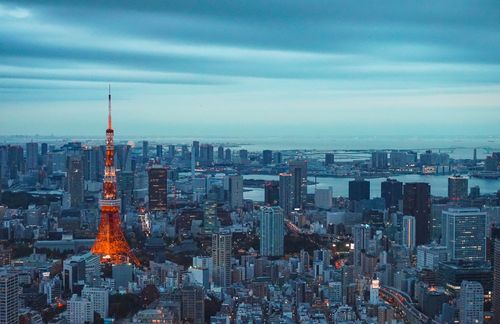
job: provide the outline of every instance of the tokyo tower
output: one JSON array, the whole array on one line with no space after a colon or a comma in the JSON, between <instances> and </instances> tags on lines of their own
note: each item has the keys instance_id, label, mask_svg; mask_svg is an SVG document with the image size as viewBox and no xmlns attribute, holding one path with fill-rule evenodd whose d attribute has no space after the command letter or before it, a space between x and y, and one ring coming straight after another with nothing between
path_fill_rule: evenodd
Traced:
<instances>
[{"instance_id":1,"label":"tokyo tower","mask_svg":"<svg viewBox=\"0 0 500 324\"><path fill-rule=\"evenodd\" d=\"M99 230L94 244L90 251L94 254L100 255L102 263L120 264L130 262L139 265L139 261L132 251L124 236L121 226L121 222L119 213L121 201L117 196L117 187L116 174L114 164L114 131L112 127L111 108L111 93L109 88L108 103L108 127L106 131L106 144L105 167L103 186L103 195L99 202L101 211L101 218L99 226Z\"/></svg>"}]
</instances>

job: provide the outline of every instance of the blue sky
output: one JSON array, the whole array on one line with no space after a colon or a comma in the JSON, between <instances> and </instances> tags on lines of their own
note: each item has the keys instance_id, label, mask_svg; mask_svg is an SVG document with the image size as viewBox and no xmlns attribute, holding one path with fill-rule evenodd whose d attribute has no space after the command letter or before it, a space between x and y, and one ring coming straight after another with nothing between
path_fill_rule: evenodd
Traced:
<instances>
[{"instance_id":1,"label":"blue sky","mask_svg":"<svg viewBox=\"0 0 500 324\"><path fill-rule=\"evenodd\" d=\"M210 135L226 136L309 135L372 135L429 134L500 135L500 3L495 1L301 1L182 1L36 1L0 2L0 135L23 134L99 135L105 127L107 84L112 83L115 127L123 135L199 136Z\"/></svg>"}]
</instances>

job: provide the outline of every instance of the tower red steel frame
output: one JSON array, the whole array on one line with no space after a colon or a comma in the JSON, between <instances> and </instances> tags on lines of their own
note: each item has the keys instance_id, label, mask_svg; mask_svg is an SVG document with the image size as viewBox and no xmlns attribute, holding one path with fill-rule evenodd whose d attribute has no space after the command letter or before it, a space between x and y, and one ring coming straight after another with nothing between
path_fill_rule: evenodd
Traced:
<instances>
[{"instance_id":1,"label":"tower red steel frame","mask_svg":"<svg viewBox=\"0 0 500 324\"><path fill-rule=\"evenodd\" d=\"M116 174L114 164L114 131L112 127L111 110L111 93L109 90L108 101L108 127L106 131L106 144L105 167L103 186L103 195L99 202L101 211L101 218L98 233L94 244L91 249L92 254L100 255L102 263L121 264L130 262L139 265L139 261L132 251L124 236L121 226L120 213L119 215L121 202L117 195L117 187Z\"/></svg>"}]
</instances>

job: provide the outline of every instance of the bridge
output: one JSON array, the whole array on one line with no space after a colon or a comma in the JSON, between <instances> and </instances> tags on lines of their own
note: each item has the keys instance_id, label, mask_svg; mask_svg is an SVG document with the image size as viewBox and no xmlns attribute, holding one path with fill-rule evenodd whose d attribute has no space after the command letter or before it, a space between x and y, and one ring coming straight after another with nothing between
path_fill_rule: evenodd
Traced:
<instances>
[{"instance_id":1,"label":"bridge","mask_svg":"<svg viewBox=\"0 0 500 324\"><path fill-rule=\"evenodd\" d=\"M403 292L392 287L385 286L381 286L379 292L381 298L396 309L400 311L404 319L407 323L414 324L430 323L435 324L439 324L439 322L433 320L426 315L419 311L412 302L411 297L407 294Z\"/></svg>"}]
</instances>

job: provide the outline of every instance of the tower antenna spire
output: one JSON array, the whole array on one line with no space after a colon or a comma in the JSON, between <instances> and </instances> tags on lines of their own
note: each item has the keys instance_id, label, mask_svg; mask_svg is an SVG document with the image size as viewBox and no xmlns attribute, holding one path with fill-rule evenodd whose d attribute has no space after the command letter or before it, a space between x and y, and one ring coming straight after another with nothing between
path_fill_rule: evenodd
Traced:
<instances>
[{"instance_id":1,"label":"tower antenna spire","mask_svg":"<svg viewBox=\"0 0 500 324\"><path fill-rule=\"evenodd\" d=\"M111 88L109 83L108 105L108 129L112 129L112 125L111 108Z\"/></svg>"}]
</instances>

